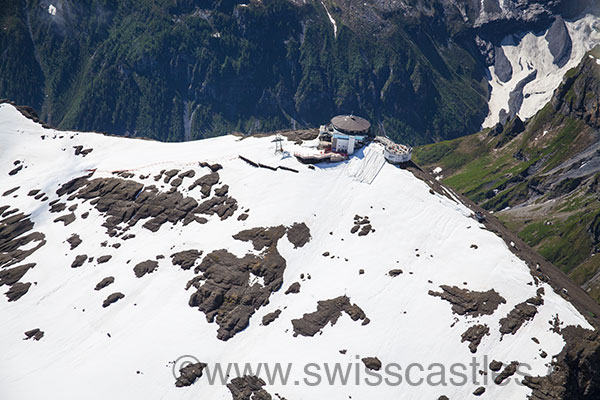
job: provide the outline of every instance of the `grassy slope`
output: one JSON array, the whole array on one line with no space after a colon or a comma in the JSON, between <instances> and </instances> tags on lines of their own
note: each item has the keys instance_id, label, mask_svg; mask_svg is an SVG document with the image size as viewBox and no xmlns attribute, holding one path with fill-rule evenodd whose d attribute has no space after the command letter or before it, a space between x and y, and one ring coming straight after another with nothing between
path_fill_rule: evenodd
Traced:
<instances>
[{"instance_id":1,"label":"grassy slope","mask_svg":"<svg viewBox=\"0 0 600 400\"><path fill-rule=\"evenodd\" d=\"M594 255L597 246L591 233L600 219L600 206L598 188L599 174L579 179L565 179L556 184L556 178L563 170L546 175L555 168L579 153L598 140L598 134L581 120L555 113L550 103L528 123L525 131L512 138L507 126L502 133L495 136L490 128L479 133L461 138L415 148L414 160L427 169L442 168L441 178L445 183L466 195L486 208L495 212L502 222L546 258L562 269L579 284L584 286L593 297L600 301L600 284L587 282L600 271L600 258Z\"/></svg>"}]
</instances>

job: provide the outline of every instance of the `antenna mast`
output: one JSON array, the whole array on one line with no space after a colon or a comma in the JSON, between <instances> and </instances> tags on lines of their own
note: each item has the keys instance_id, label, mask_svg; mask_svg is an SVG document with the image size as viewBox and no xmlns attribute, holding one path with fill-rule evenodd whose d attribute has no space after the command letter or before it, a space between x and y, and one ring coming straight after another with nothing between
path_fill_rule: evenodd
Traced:
<instances>
[{"instance_id":1,"label":"antenna mast","mask_svg":"<svg viewBox=\"0 0 600 400\"><path fill-rule=\"evenodd\" d=\"M282 145L283 139L280 134L277 134L276 137L272 142L275 142L275 154L282 153L283 153L283 149Z\"/></svg>"}]
</instances>

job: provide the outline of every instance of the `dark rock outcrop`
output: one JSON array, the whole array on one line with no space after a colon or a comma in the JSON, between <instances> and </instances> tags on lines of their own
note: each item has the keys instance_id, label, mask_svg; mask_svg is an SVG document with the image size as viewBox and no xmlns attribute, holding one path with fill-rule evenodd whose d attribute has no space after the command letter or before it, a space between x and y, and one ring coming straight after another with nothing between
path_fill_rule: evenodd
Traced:
<instances>
[{"instance_id":1,"label":"dark rock outcrop","mask_svg":"<svg viewBox=\"0 0 600 400\"><path fill-rule=\"evenodd\" d=\"M303 246L310 241L311 237L309 228L307 227L305 223L294 223L291 227L287 228L287 237L289 241L293 244L295 249Z\"/></svg>"},{"instance_id":2,"label":"dark rock outcrop","mask_svg":"<svg viewBox=\"0 0 600 400\"><path fill-rule=\"evenodd\" d=\"M271 400L272 396L263 388L266 384L262 379L256 376L251 376L245 375L245 376L232 379L227 385L232 395L232 400Z\"/></svg>"},{"instance_id":3,"label":"dark rock outcrop","mask_svg":"<svg viewBox=\"0 0 600 400\"><path fill-rule=\"evenodd\" d=\"M566 343L561 352L552 361L552 373L546 376L534 377L526 376L522 383L533 390L530 399L535 400L557 400L580 399L593 399L600 398L600 377L597 372L600 368L600 332L573 326L568 326L561 331Z\"/></svg>"},{"instance_id":4,"label":"dark rock outcrop","mask_svg":"<svg viewBox=\"0 0 600 400\"><path fill-rule=\"evenodd\" d=\"M29 269L34 267L37 264L33 263L25 264L16 267L0 270L0 286L7 285L11 286L18 282L26 273Z\"/></svg>"},{"instance_id":5,"label":"dark rock outcrop","mask_svg":"<svg viewBox=\"0 0 600 400\"><path fill-rule=\"evenodd\" d=\"M484 324L479 324L469 327L461 336L461 342L469 341L469 348L472 353L476 353L478 347L482 340L485 335L489 335L489 327Z\"/></svg>"},{"instance_id":6,"label":"dark rock outcrop","mask_svg":"<svg viewBox=\"0 0 600 400\"><path fill-rule=\"evenodd\" d=\"M494 378L494 382L499 385L507 379L512 376L517 372L517 370L519 363L515 361L513 361L505 367L503 371L498 375Z\"/></svg>"},{"instance_id":7,"label":"dark rock outcrop","mask_svg":"<svg viewBox=\"0 0 600 400\"><path fill-rule=\"evenodd\" d=\"M46 242L44 234L39 232L31 232L34 226L33 222L29 218L29 216L22 213L14 213L0 221L0 268L5 268L20 263L44 245ZM37 242L35 246L31 246L32 242ZM27 248L25 251L21 248Z\"/></svg>"},{"instance_id":8,"label":"dark rock outcrop","mask_svg":"<svg viewBox=\"0 0 600 400\"><path fill-rule=\"evenodd\" d=\"M344 312L350 316L353 321L363 320L362 325L368 324L370 322L361 308L355 304L350 304L350 299L346 296L341 296L333 299L318 301L317 308L315 312L304 314L302 318L292 320L294 332L294 336L300 335L305 336L313 336L317 333L329 323L333 326Z\"/></svg>"},{"instance_id":9,"label":"dark rock outcrop","mask_svg":"<svg viewBox=\"0 0 600 400\"><path fill-rule=\"evenodd\" d=\"M38 328L37 328L24 332L25 336L25 340L28 340L33 338L34 340L39 341L44 335L44 331L42 331Z\"/></svg>"},{"instance_id":10,"label":"dark rock outcrop","mask_svg":"<svg viewBox=\"0 0 600 400\"><path fill-rule=\"evenodd\" d=\"M481 386L482 387L478 387L473 393L473 395L478 396L480 396L485 393L485 387Z\"/></svg>"},{"instance_id":11,"label":"dark rock outcrop","mask_svg":"<svg viewBox=\"0 0 600 400\"><path fill-rule=\"evenodd\" d=\"M158 267L158 262L154 260L147 260L137 264L134 268L135 277L140 278L147 274L154 272Z\"/></svg>"},{"instance_id":12,"label":"dark rock outcrop","mask_svg":"<svg viewBox=\"0 0 600 400\"><path fill-rule=\"evenodd\" d=\"M537 77L538 71L534 69L530 74L517 83L515 87L509 95L508 105L509 109L508 114L503 117L501 116L500 120L503 124L508 120L514 118L518 114L521 109L523 103L524 97L524 88L530 83L534 81Z\"/></svg>"},{"instance_id":13,"label":"dark rock outcrop","mask_svg":"<svg viewBox=\"0 0 600 400\"><path fill-rule=\"evenodd\" d=\"M67 240L67 241L70 245L70 249L72 250L74 249L82 243L82 241L78 234L72 234Z\"/></svg>"},{"instance_id":14,"label":"dark rock outcrop","mask_svg":"<svg viewBox=\"0 0 600 400\"><path fill-rule=\"evenodd\" d=\"M119 292L117 292L110 294L103 302L102 307L105 308L121 299L125 297L124 294L123 294Z\"/></svg>"},{"instance_id":15,"label":"dark rock outcrop","mask_svg":"<svg viewBox=\"0 0 600 400\"><path fill-rule=\"evenodd\" d=\"M193 267L195 263L200 257L202 255L202 251L200 251L193 249L182 251L172 254L171 257L173 265L179 265L183 270L187 270Z\"/></svg>"},{"instance_id":16,"label":"dark rock outcrop","mask_svg":"<svg viewBox=\"0 0 600 400\"><path fill-rule=\"evenodd\" d=\"M499 361L495 360L493 360L489 365L490 370L494 371L495 372L499 371L502 367L503 363Z\"/></svg>"},{"instance_id":17,"label":"dark rock outcrop","mask_svg":"<svg viewBox=\"0 0 600 400\"><path fill-rule=\"evenodd\" d=\"M216 322L219 326L217 337L222 340L228 340L234 335L247 327L251 317L258 308L267 304L272 293L280 289L283 283L283 275L286 265L285 259L278 252L276 246L278 241L285 233L285 227L280 226L268 228L255 228L243 231L233 236L235 239L252 242L256 250L265 250L258 256L251 254L239 258L225 250L219 250L208 253L194 271L202 274L189 281L186 288L194 287L196 291L190 296L189 305L196 308L205 313L208 322ZM249 285L251 274L263 279L264 285L256 284Z\"/></svg>"},{"instance_id":18,"label":"dark rock outcrop","mask_svg":"<svg viewBox=\"0 0 600 400\"><path fill-rule=\"evenodd\" d=\"M278 309L273 312L267 314L263 316L262 320L262 324L265 326L269 325L272 322L276 319L278 318L281 313L281 310Z\"/></svg>"},{"instance_id":19,"label":"dark rock outcrop","mask_svg":"<svg viewBox=\"0 0 600 400\"><path fill-rule=\"evenodd\" d=\"M252 243L255 250L261 250L266 247L268 248L276 244L281 237L286 233L286 228L281 225L275 227L265 228L259 227L245 230L233 235L233 238L243 241L249 241Z\"/></svg>"},{"instance_id":20,"label":"dark rock outcrop","mask_svg":"<svg viewBox=\"0 0 600 400\"><path fill-rule=\"evenodd\" d=\"M77 268L83 265L83 264L87 259L88 258L87 255L83 254L84 255L80 255L76 256L74 261L72 262L71 267L72 268Z\"/></svg>"},{"instance_id":21,"label":"dark rock outcrop","mask_svg":"<svg viewBox=\"0 0 600 400\"><path fill-rule=\"evenodd\" d=\"M524 323L533 319L537 313L537 307L543 304L543 300L539 293L538 296L530 298L524 302L518 304L503 318L499 320L500 328L500 332L503 334L515 334Z\"/></svg>"},{"instance_id":22,"label":"dark rock outcrop","mask_svg":"<svg viewBox=\"0 0 600 400\"><path fill-rule=\"evenodd\" d=\"M291 284L285 292L286 296L288 294L296 294L300 292L300 288L301 286L299 282L295 282Z\"/></svg>"},{"instance_id":23,"label":"dark rock outcrop","mask_svg":"<svg viewBox=\"0 0 600 400\"><path fill-rule=\"evenodd\" d=\"M494 71L500 81L506 83L512 79L513 70L512 66L510 62L506 56L502 47L496 47L495 50Z\"/></svg>"},{"instance_id":24,"label":"dark rock outcrop","mask_svg":"<svg viewBox=\"0 0 600 400\"><path fill-rule=\"evenodd\" d=\"M567 64L570 59L572 52L572 40L564 20L559 14L546 34L545 38L548 43L549 49L554 59L553 60L554 64L561 68Z\"/></svg>"},{"instance_id":25,"label":"dark rock outcrop","mask_svg":"<svg viewBox=\"0 0 600 400\"><path fill-rule=\"evenodd\" d=\"M220 178L218 173L214 172L203 176L195 180L187 189L191 191L200 185L201 190L202 197L209 197L212 186L218 183Z\"/></svg>"},{"instance_id":26,"label":"dark rock outcrop","mask_svg":"<svg viewBox=\"0 0 600 400\"><path fill-rule=\"evenodd\" d=\"M98 291L108 286L113 283L114 283L115 279L111 276L103 278L100 282L98 282L94 290Z\"/></svg>"},{"instance_id":27,"label":"dark rock outcrop","mask_svg":"<svg viewBox=\"0 0 600 400\"><path fill-rule=\"evenodd\" d=\"M378 371L381 369L382 365L381 361L376 357L365 357L361 359L361 360L367 369L371 370Z\"/></svg>"},{"instance_id":28,"label":"dark rock outcrop","mask_svg":"<svg viewBox=\"0 0 600 400\"><path fill-rule=\"evenodd\" d=\"M452 311L457 314L475 317L483 315L491 315L497 308L501 304L506 303L506 300L493 289L483 292L472 291L465 289L441 285L442 292L437 292L429 291L429 295L439 297L447 301L452 304Z\"/></svg>"},{"instance_id":29,"label":"dark rock outcrop","mask_svg":"<svg viewBox=\"0 0 600 400\"><path fill-rule=\"evenodd\" d=\"M108 262L112 257L112 255L102 255L104 256L99 256L97 259L97 263L100 264L102 264Z\"/></svg>"},{"instance_id":30,"label":"dark rock outcrop","mask_svg":"<svg viewBox=\"0 0 600 400\"><path fill-rule=\"evenodd\" d=\"M214 197L199 204L191 197L186 197L176 190L164 193L158 191L155 186L147 186L132 180L117 178L105 178L89 179L91 175L76 178L62 185L57 192L58 196L71 195L67 200L77 198L90 201L106 218L103 226L107 228L109 235L114 236L119 234L119 230L123 223L131 227L141 220L145 220L143 227L154 232L158 231L163 224L168 222L174 224L181 221L186 225L194 221L202 223L207 221L196 214L218 215L222 220L231 216L237 208L236 200L228 196Z\"/></svg>"},{"instance_id":31,"label":"dark rock outcrop","mask_svg":"<svg viewBox=\"0 0 600 400\"><path fill-rule=\"evenodd\" d=\"M587 124L596 129L600 129L600 97L596 95L600 92L600 65L597 64L595 59L590 58L586 56L580 65L566 74L561 85L554 93L551 103L555 111L559 112L563 115L582 120Z\"/></svg>"},{"instance_id":32,"label":"dark rock outcrop","mask_svg":"<svg viewBox=\"0 0 600 400\"><path fill-rule=\"evenodd\" d=\"M31 283L24 283L18 282L14 284L10 287L10 288L5 294L7 297L9 302L15 301L19 299L26 294L31 286Z\"/></svg>"},{"instance_id":33,"label":"dark rock outcrop","mask_svg":"<svg viewBox=\"0 0 600 400\"><path fill-rule=\"evenodd\" d=\"M191 363L186 365L179 370L180 375L176 378L175 387L183 387L192 385L195 381L201 377L204 369L207 365L206 363L199 362L197 363Z\"/></svg>"}]
</instances>

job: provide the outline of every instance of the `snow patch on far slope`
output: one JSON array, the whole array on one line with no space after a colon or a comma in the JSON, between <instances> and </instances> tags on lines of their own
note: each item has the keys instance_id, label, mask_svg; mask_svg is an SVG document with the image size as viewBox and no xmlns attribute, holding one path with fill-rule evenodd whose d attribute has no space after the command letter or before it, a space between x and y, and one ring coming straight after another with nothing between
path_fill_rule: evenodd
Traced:
<instances>
[{"instance_id":1,"label":"snow patch on far slope","mask_svg":"<svg viewBox=\"0 0 600 400\"><path fill-rule=\"evenodd\" d=\"M554 62L545 37L547 32L535 33L529 32L520 37L508 36L502 41L501 46L513 69L512 78L507 83L502 83L494 71L494 65L489 68L491 91L489 105L490 113L483 123L483 127L491 127L500 121L499 115L503 109L508 112L510 94L520 83L536 70L537 74L535 79L523 87L523 102L517 114L521 119L530 118L545 105L549 102L555 89L559 86L566 72L580 63L586 53L600 43L600 18L593 15L588 15L576 21L566 21L566 25L572 41L572 52L569 61L562 67L558 67Z\"/></svg>"},{"instance_id":2,"label":"snow patch on far slope","mask_svg":"<svg viewBox=\"0 0 600 400\"><path fill-rule=\"evenodd\" d=\"M335 19L333 18L324 2L322 1L321 3L325 9L326 12L333 27L334 33L334 37L337 37L337 27Z\"/></svg>"}]
</instances>

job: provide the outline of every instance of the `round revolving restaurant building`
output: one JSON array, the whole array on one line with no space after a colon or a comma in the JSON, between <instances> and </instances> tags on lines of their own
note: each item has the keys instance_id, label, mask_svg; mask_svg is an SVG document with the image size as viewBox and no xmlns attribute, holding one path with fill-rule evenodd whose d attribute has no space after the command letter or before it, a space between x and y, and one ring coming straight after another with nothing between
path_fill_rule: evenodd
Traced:
<instances>
[{"instance_id":1,"label":"round revolving restaurant building","mask_svg":"<svg viewBox=\"0 0 600 400\"><path fill-rule=\"evenodd\" d=\"M347 135L368 135L370 128L371 124L367 120L363 118L351 115L341 115L331 118L331 124L336 132Z\"/></svg>"}]
</instances>

